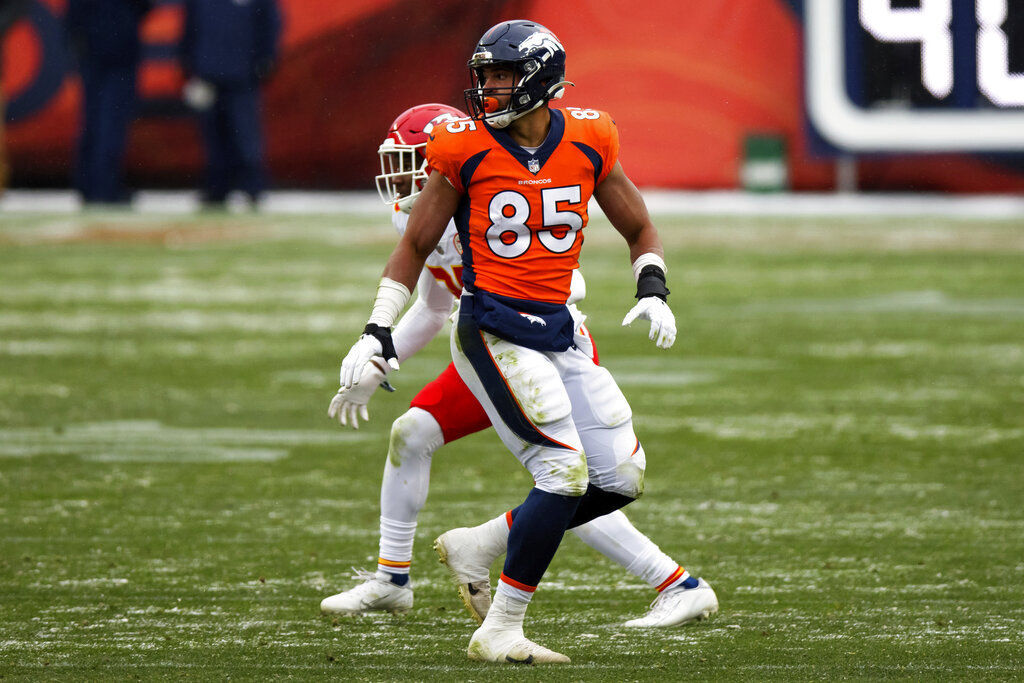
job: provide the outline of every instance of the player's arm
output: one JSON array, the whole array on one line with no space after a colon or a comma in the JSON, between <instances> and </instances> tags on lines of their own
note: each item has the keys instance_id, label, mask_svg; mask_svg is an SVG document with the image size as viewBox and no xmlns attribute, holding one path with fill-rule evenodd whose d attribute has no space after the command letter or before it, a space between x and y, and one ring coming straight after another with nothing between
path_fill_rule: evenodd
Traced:
<instances>
[{"instance_id":1,"label":"player's arm","mask_svg":"<svg viewBox=\"0 0 1024 683\"><path fill-rule=\"evenodd\" d=\"M454 297L448 289L442 285L424 268L416 287L418 294L416 300L401 317L392 334L394 347L398 360L403 363L424 347L443 327L451 311ZM365 423L369 419L368 404L378 387L382 386L391 391L395 391L386 380L390 367L382 357L374 356L364 365L357 382L347 388L341 387L331 401L327 415L337 420L343 426L350 425L358 430L360 417Z\"/></svg>"},{"instance_id":2,"label":"player's arm","mask_svg":"<svg viewBox=\"0 0 1024 683\"><path fill-rule=\"evenodd\" d=\"M367 325L359 339L351 348L342 363L340 374L340 385L344 389L360 382L362 369L370 358L381 355L394 369L399 367L390 329L408 301L427 257L437 244L457 208L460 196L453 186L439 173L432 173L413 207L405 233L391 254L384 271Z\"/></svg>"},{"instance_id":3,"label":"player's arm","mask_svg":"<svg viewBox=\"0 0 1024 683\"><path fill-rule=\"evenodd\" d=\"M649 320L651 324L649 338L662 348L670 348L675 341L676 332L674 316L667 304L666 268L661 240L651 220L641 194L623 170L618 161L606 177L595 189L594 196L611 223L627 242L637 287L636 297L639 302L627 313L622 325L628 325L638 318Z\"/></svg>"},{"instance_id":4,"label":"player's arm","mask_svg":"<svg viewBox=\"0 0 1024 683\"><path fill-rule=\"evenodd\" d=\"M424 268L417 284L418 298L403 315L394 329L393 336L396 353L401 363L417 353L440 332L451 313L454 300L453 294Z\"/></svg>"},{"instance_id":5,"label":"player's arm","mask_svg":"<svg viewBox=\"0 0 1024 683\"><path fill-rule=\"evenodd\" d=\"M624 238L629 246L631 263L645 253L653 253L663 258L664 254L661 242L656 229L652 222L640 192L624 172L620 163L616 162L612 170L595 190L594 195L603 211L613 226Z\"/></svg>"}]
</instances>

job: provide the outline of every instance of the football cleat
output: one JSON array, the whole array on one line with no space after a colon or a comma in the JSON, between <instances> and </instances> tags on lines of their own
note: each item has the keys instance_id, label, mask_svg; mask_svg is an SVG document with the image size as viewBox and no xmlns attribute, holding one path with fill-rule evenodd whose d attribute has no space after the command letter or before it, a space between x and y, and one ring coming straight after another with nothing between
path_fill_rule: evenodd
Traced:
<instances>
[{"instance_id":1,"label":"football cleat","mask_svg":"<svg viewBox=\"0 0 1024 683\"><path fill-rule=\"evenodd\" d=\"M477 661L495 662L517 664L570 663L570 657L546 648L526 638L521 628L489 628L482 625L473 635L467 650L469 659Z\"/></svg>"},{"instance_id":2,"label":"football cleat","mask_svg":"<svg viewBox=\"0 0 1024 683\"><path fill-rule=\"evenodd\" d=\"M490 567L500 553L496 554L489 548L486 540L479 538L480 534L475 529L463 528L454 529L444 533L436 539L433 546L439 557L439 561L446 567L456 584L460 598L478 623L482 623L491 606Z\"/></svg>"},{"instance_id":3,"label":"football cleat","mask_svg":"<svg viewBox=\"0 0 1024 683\"><path fill-rule=\"evenodd\" d=\"M640 628L657 627L671 627L705 619L717 612L719 607L717 597L709 583L702 579L698 579L698 586L690 588L679 587L665 590L652 602L650 611L643 617L625 622L624 626Z\"/></svg>"},{"instance_id":4,"label":"football cleat","mask_svg":"<svg viewBox=\"0 0 1024 683\"><path fill-rule=\"evenodd\" d=\"M413 607L413 591L410 583L403 586L397 585L373 572L354 570L354 578L362 580L360 584L350 590L324 598L320 604L321 612L325 614L362 614L383 611L398 614L406 613Z\"/></svg>"}]
</instances>

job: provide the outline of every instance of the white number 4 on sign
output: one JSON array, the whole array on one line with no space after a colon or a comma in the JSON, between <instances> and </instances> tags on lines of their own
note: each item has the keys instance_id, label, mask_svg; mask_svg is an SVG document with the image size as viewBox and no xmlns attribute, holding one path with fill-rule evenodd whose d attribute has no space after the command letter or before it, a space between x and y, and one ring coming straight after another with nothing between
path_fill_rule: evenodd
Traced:
<instances>
[{"instance_id":1,"label":"white number 4 on sign","mask_svg":"<svg viewBox=\"0 0 1024 683\"><path fill-rule=\"evenodd\" d=\"M953 37L951 27L954 0L921 0L918 8L892 8L892 0L859 0L859 16L861 25L878 41L894 43L921 43L922 83L931 94L939 99L947 97L953 89L954 79ZM1007 20L1008 0L975 0L975 10L978 26L977 39L977 83L981 92L998 107L1024 106L1024 73L1011 73L1009 67L1009 38L1001 27Z\"/></svg>"}]
</instances>

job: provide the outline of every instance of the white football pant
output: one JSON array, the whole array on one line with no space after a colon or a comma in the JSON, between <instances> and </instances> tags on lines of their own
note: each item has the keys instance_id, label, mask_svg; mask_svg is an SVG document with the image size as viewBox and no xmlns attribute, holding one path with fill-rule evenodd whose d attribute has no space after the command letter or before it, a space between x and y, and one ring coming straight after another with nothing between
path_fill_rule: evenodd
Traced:
<instances>
[{"instance_id":1,"label":"white football pant","mask_svg":"<svg viewBox=\"0 0 1024 683\"><path fill-rule=\"evenodd\" d=\"M633 431L630 407L610 373L577 347L561 352L543 352L520 346L478 329L479 341L471 335L463 345L457 324L452 330L451 345L452 357L460 376L484 408L503 443L533 476L537 488L553 494L580 496L586 491L588 482L604 490L635 498L643 492L645 455Z\"/></svg>"}]
</instances>

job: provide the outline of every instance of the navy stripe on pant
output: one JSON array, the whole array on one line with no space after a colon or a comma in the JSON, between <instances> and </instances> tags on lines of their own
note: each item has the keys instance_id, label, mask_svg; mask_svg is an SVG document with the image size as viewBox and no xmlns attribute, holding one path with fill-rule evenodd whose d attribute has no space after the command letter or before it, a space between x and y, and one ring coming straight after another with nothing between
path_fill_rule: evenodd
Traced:
<instances>
[{"instance_id":1,"label":"navy stripe on pant","mask_svg":"<svg viewBox=\"0 0 1024 683\"><path fill-rule=\"evenodd\" d=\"M525 414L494 361L484 341L482 333L473 316L473 295L464 295L461 299L460 309L457 327L458 338L462 351L472 365L490 400L507 426L518 436L529 443L538 445L564 449L569 448L565 444L552 440L538 430Z\"/></svg>"}]
</instances>

